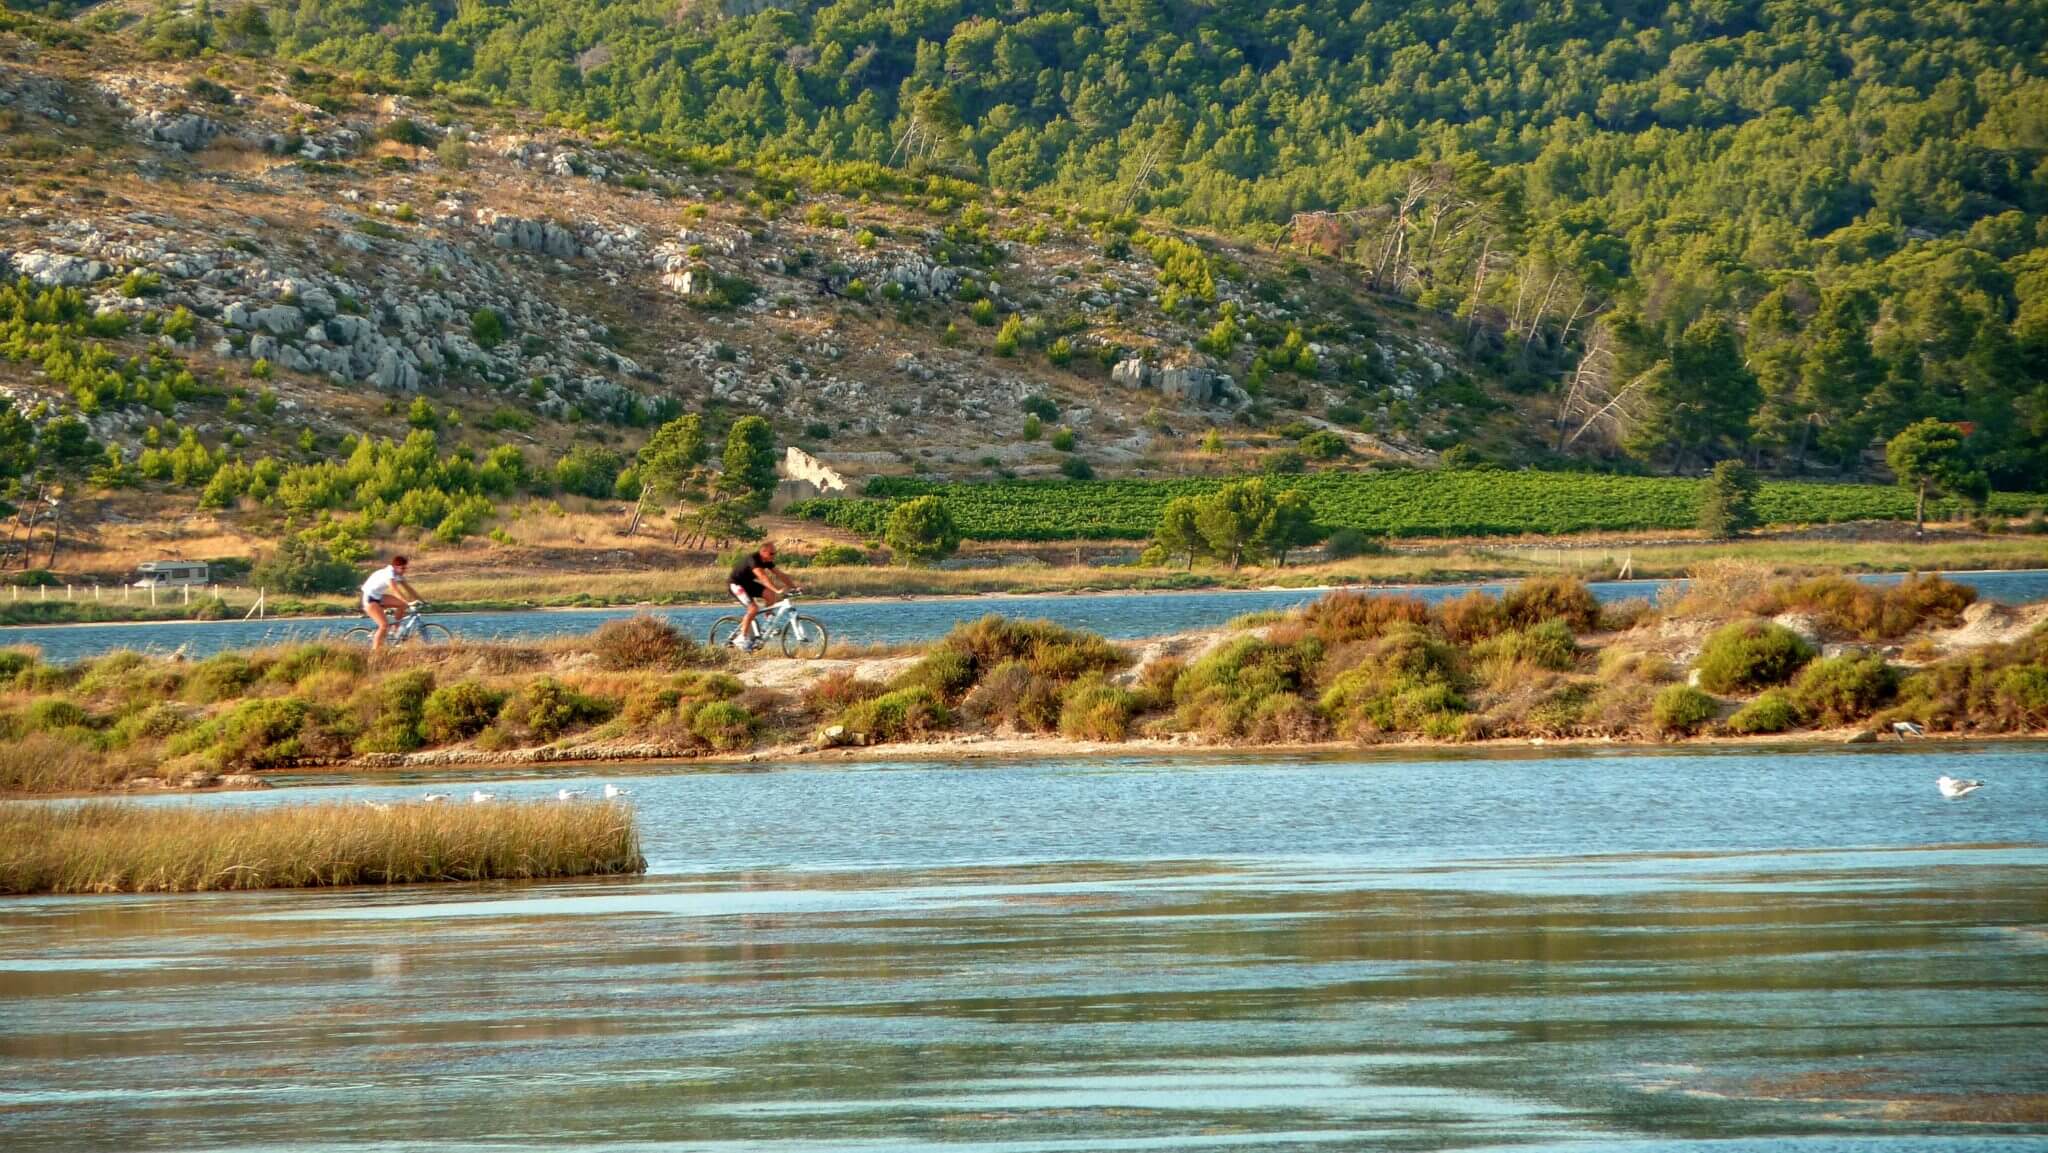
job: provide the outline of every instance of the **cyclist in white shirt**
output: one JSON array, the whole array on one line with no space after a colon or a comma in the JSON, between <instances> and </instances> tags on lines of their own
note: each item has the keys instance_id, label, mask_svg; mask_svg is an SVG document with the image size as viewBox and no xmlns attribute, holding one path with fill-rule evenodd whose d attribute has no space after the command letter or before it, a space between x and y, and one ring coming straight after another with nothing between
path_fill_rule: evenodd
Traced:
<instances>
[{"instance_id":1,"label":"cyclist in white shirt","mask_svg":"<svg viewBox=\"0 0 2048 1153\"><path fill-rule=\"evenodd\" d=\"M401 614L424 601L405 578L409 558L400 555L393 557L388 565L373 572L362 586L362 609L377 627L372 642L373 650L381 649L394 620L388 610L395 610Z\"/></svg>"}]
</instances>

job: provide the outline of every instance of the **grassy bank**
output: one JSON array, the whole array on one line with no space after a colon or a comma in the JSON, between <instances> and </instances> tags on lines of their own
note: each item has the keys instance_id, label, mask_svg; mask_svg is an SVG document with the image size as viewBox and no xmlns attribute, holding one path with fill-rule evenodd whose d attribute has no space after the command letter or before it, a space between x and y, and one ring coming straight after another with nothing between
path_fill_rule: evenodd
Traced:
<instances>
[{"instance_id":1,"label":"grassy bank","mask_svg":"<svg viewBox=\"0 0 2048 1153\"><path fill-rule=\"evenodd\" d=\"M412 804L385 808L332 804L227 809L97 802L72 805L0 805L0 894L174 892L568 877L642 872L645 867L630 809L615 803Z\"/></svg>"},{"instance_id":2,"label":"grassy bank","mask_svg":"<svg viewBox=\"0 0 2048 1153\"><path fill-rule=\"evenodd\" d=\"M1474 593L1435 606L1397 595L1335 594L1301 611L1247 619L1225 629L1169 641L1120 644L1050 624L989 617L920 649L812 663L740 659L701 647L652 617L612 621L591 635L531 645L458 645L383 654L324 644L220 654L195 663L118 652L71 666L50 665L22 652L0 653L0 791L26 794L218 783L221 776L308 765L515 762L606 757L673 758L924 740L958 735L1061 736L1090 742L1164 736L1218 745L1555 738L1677 740L1706 735L1796 732L1911 720L1931 730L1996 736L2048 729L2048 631L2028 626L2043 614L1972 606L1970 590L1931 577L1880 590L1837 575L1787 580L1738 561L1702 568L1683 602L1600 606L1579 581L1552 578L1523 582L1499 598ZM1749 646L1775 653L1761 671L1716 672Z\"/></svg>"}]
</instances>

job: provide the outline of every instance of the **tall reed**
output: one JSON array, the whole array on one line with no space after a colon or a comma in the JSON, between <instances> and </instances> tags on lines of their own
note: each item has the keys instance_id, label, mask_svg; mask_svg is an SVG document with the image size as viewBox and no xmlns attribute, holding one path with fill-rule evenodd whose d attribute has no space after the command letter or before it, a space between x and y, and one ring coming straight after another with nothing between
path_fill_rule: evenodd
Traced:
<instances>
[{"instance_id":1,"label":"tall reed","mask_svg":"<svg viewBox=\"0 0 2048 1153\"><path fill-rule=\"evenodd\" d=\"M194 805L146 806L116 802L0 805L0 894L170 892L543 878L634 873L646 869L632 809L617 802L565 803L535 801L482 804L401 803L388 808L337 803L232 808Z\"/></svg>"}]
</instances>

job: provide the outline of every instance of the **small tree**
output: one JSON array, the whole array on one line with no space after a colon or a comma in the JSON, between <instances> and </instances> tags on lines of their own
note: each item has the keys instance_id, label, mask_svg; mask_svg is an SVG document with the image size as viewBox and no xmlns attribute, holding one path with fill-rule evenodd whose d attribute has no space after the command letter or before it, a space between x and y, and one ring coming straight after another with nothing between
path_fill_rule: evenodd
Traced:
<instances>
[{"instance_id":1,"label":"small tree","mask_svg":"<svg viewBox=\"0 0 2048 1153\"><path fill-rule=\"evenodd\" d=\"M1964 431L1959 425L1930 418L1908 426L1887 443L1885 460L1897 476L1900 484L1916 492L1915 515L1916 529L1924 530L1926 501L1930 490L1942 493L1968 496L1983 492L1986 488L1982 476L1971 470L1963 441Z\"/></svg>"},{"instance_id":2,"label":"small tree","mask_svg":"<svg viewBox=\"0 0 2048 1153\"><path fill-rule=\"evenodd\" d=\"M1025 338L1026 332L1022 319L1013 314L1001 327L994 342L994 350L997 356L1009 357L1014 355Z\"/></svg>"},{"instance_id":3,"label":"small tree","mask_svg":"<svg viewBox=\"0 0 2048 1153\"><path fill-rule=\"evenodd\" d=\"M1284 567L1289 551L1314 544L1320 539L1321 533L1315 522L1313 508L1307 495L1298 490L1288 489L1276 497L1266 523L1263 545L1276 556L1279 564Z\"/></svg>"},{"instance_id":4,"label":"small tree","mask_svg":"<svg viewBox=\"0 0 2048 1153\"><path fill-rule=\"evenodd\" d=\"M407 421L410 426L417 429L435 429L439 423L439 416L431 404L423 395L414 399L408 409Z\"/></svg>"},{"instance_id":5,"label":"small tree","mask_svg":"<svg viewBox=\"0 0 2048 1153\"><path fill-rule=\"evenodd\" d=\"M1199 525L1201 501L1196 497L1184 496L1171 499L1163 509L1160 523L1154 534L1154 543L1169 561L1176 556L1184 556L1186 568L1191 569L1196 557L1206 554L1208 545Z\"/></svg>"},{"instance_id":6,"label":"small tree","mask_svg":"<svg viewBox=\"0 0 2048 1153\"><path fill-rule=\"evenodd\" d=\"M430 140L429 134L415 121L410 118L401 117L385 124L376 132L379 138L408 148L413 151L416 159L419 152Z\"/></svg>"},{"instance_id":7,"label":"small tree","mask_svg":"<svg viewBox=\"0 0 2048 1153\"><path fill-rule=\"evenodd\" d=\"M1262 480L1257 478L1227 484L1203 500L1197 515L1197 523L1210 551L1236 568L1246 560L1262 559L1275 501Z\"/></svg>"},{"instance_id":8,"label":"small tree","mask_svg":"<svg viewBox=\"0 0 2048 1153\"><path fill-rule=\"evenodd\" d=\"M728 485L750 494L759 495L771 492L776 482L775 436L772 428L764 418L750 415L737 420L729 430L722 457L725 477Z\"/></svg>"},{"instance_id":9,"label":"small tree","mask_svg":"<svg viewBox=\"0 0 2048 1153\"><path fill-rule=\"evenodd\" d=\"M689 485L708 457L708 448L702 430L701 418L695 414L685 414L665 423L654 432L638 452L639 474L644 491L650 498L660 501L673 500Z\"/></svg>"},{"instance_id":10,"label":"small tree","mask_svg":"<svg viewBox=\"0 0 2048 1153\"><path fill-rule=\"evenodd\" d=\"M349 565L336 559L324 544L295 533L283 539L276 552L258 562L251 570L250 582L260 587L292 595L308 595L349 591L357 582L357 574Z\"/></svg>"},{"instance_id":11,"label":"small tree","mask_svg":"<svg viewBox=\"0 0 2048 1153\"><path fill-rule=\"evenodd\" d=\"M482 347L489 348L495 347L506 339L507 329L503 316L493 309L486 307L475 311L471 318L471 335Z\"/></svg>"},{"instance_id":12,"label":"small tree","mask_svg":"<svg viewBox=\"0 0 2048 1153\"><path fill-rule=\"evenodd\" d=\"M1700 513L1699 526L1711 539L1732 538L1757 525L1759 518L1754 508L1754 502L1760 488L1760 478L1740 461L1728 460L1717 463L1708 479Z\"/></svg>"},{"instance_id":13,"label":"small tree","mask_svg":"<svg viewBox=\"0 0 2048 1153\"><path fill-rule=\"evenodd\" d=\"M895 556L907 564L922 565L932 564L953 554L959 546L960 536L949 510L938 496L928 495L914 498L899 505L890 513L883 538Z\"/></svg>"}]
</instances>

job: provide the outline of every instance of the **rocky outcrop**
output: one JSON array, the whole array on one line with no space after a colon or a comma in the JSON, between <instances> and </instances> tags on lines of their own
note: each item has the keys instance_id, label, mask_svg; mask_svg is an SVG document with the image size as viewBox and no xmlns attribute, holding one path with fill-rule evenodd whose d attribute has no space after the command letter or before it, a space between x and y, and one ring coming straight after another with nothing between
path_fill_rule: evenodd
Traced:
<instances>
[{"instance_id":1,"label":"rocky outcrop","mask_svg":"<svg viewBox=\"0 0 2048 1153\"><path fill-rule=\"evenodd\" d=\"M1163 367L1154 366L1139 358L1129 358L1113 366L1111 375L1114 382L1131 389L1149 388L1158 390L1163 396L1189 404L1239 406L1249 403L1249 396L1240 389L1229 375L1204 366L1186 364Z\"/></svg>"},{"instance_id":2,"label":"rocky outcrop","mask_svg":"<svg viewBox=\"0 0 2048 1153\"><path fill-rule=\"evenodd\" d=\"M154 143L167 144L189 153L201 151L215 140L223 131L223 126L211 118L194 113L149 110L137 115L131 122L131 127L145 139Z\"/></svg>"},{"instance_id":3,"label":"rocky outcrop","mask_svg":"<svg viewBox=\"0 0 2048 1153\"><path fill-rule=\"evenodd\" d=\"M103 262L69 254L37 249L13 254L10 261L14 272L46 287L87 285L111 275L111 269Z\"/></svg>"},{"instance_id":4,"label":"rocky outcrop","mask_svg":"<svg viewBox=\"0 0 2048 1153\"><path fill-rule=\"evenodd\" d=\"M566 229L552 222L527 219L485 208L476 212L477 223L488 231L491 243L498 248L546 255L569 260L581 254L581 249L575 236Z\"/></svg>"}]
</instances>

